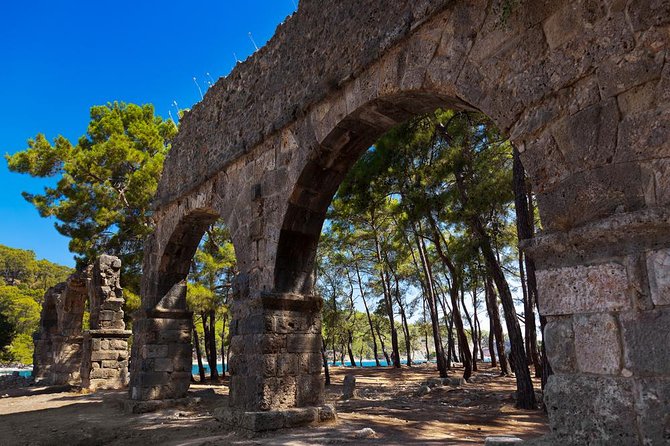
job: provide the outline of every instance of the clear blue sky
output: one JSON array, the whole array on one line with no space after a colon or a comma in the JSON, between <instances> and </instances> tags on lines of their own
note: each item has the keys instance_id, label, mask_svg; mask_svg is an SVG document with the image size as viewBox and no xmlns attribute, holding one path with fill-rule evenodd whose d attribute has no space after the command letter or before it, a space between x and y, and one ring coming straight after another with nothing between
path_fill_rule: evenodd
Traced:
<instances>
[{"instance_id":1,"label":"clear blue sky","mask_svg":"<svg viewBox=\"0 0 670 446\"><path fill-rule=\"evenodd\" d=\"M43 132L50 141L60 134L74 141L86 131L89 107L113 101L154 104L158 114L167 118L174 100L182 108L190 107L201 98L192 77L197 79L204 93L208 71L214 79L228 74L235 64L234 52L241 61L254 51L249 32L260 47L272 36L277 25L295 10L296 0L203 1L199 2L127 0L113 2L79 1L58 2L51 0L26 1L6 0L3 4L0 22L0 149L2 155L26 149L26 139ZM0 244L36 251L38 257L73 266L72 254L67 249L68 240L56 232L53 220L42 219L33 207L22 198L21 191L40 192L46 182L8 171L3 158L0 165Z\"/></svg>"}]
</instances>

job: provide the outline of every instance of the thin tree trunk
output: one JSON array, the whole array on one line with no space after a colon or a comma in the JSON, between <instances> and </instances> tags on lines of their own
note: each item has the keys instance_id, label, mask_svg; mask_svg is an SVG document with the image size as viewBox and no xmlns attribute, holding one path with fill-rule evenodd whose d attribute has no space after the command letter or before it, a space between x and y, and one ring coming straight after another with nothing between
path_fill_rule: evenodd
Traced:
<instances>
[{"instance_id":1,"label":"thin tree trunk","mask_svg":"<svg viewBox=\"0 0 670 446\"><path fill-rule=\"evenodd\" d=\"M350 361L352 367L356 367L356 363L352 348L353 339L353 335L351 330L349 330L348 333L347 350Z\"/></svg>"},{"instance_id":2,"label":"thin tree trunk","mask_svg":"<svg viewBox=\"0 0 670 446\"><path fill-rule=\"evenodd\" d=\"M509 370L505 350L504 337L497 300L491 277L486 277L486 289L487 307L492 328L493 333L495 338L496 348L499 360L502 375L509 375Z\"/></svg>"},{"instance_id":3,"label":"thin tree trunk","mask_svg":"<svg viewBox=\"0 0 670 446\"><path fill-rule=\"evenodd\" d=\"M226 363L227 365L226 356L225 342L226 336L225 336L227 321L227 312L223 316L221 338L222 340L221 347L222 369L221 376L224 377L226 376Z\"/></svg>"},{"instance_id":4,"label":"thin tree trunk","mask_svg":"<svg viewBox=\"0 0 670 446\"><path fill-rule=\"evenodd\" d=\"M536 409L536 400L531 377L527 364L523 339L512 295L502 269L492 248L491 242L479 215L470 215L468 219L469 226L478 243L487 268L492 276L498 290L504 310L506 323L511 345L511 359L515 373L517 388L517 407L524 409ZM456 169L455 175L457 188L460 195L461 204L464 208L468 208L468 197L466 192L463 167L461 166ZM470 156L471 148L466 144L464 150L464 157Z\"/></svg>"},{"instance_id":5,"label":"thin tree trunk","mask_svg":"<svg viewBox=\"0 0 670 446\"><path fill-rule=\"evenodd\" d=\"M388 283L381 253L381 248L379 243L378 236L375 228L375 235L374 239L376 252L377 261L381 267L380 276L383 289L384 298L386 306L387 315L389 319L391 335L392 357L394 368L400 368L401 366L400 360L397 330L395 326L393 306L392 298L390 294L390 290L388 288Z\"/></svg>"},{"instance_id":6,"label":"thin tree trunk","mask_svg":"<svg viewBox=\"0 0 670 446\"><path fill-rule=\"evenodd\" d=\"M354 264L361 297L363 302L366 313L367 318L369 323L370 331L373 343L373 350L375 362L377 367L381 365L378 356L378 349L372 320L368 306L366 300L361 277L359 267L357 262Z\"/></svg>"},{"instance_id":7,"label":"thin tree trunk","mask_svg":"<svg viewBox=\"0 0 670 446\"><path fill-rule=\"evenodd\" d=\"M400 311L403 333L404 333L406 353L407 358L406 361L406 365L411 368L412 364L411 341L409 329L406 315L404 306L400 297L400 288L398 276L396 272L389 267L394 278L395 286L395 299L399 307ZM387 264L389 263L387 258Z\"/></svg>"},{"instance_id":8,"label":"thin tree trunk","mask_svg":"<svg viewBox=\"0 0 670 446\"><path fill-rule=\"evenodd\" d=\"M381 334L379 326L378 325L375 327L379 338L382 351L383 354L386 360L387 366L391 366L392 363L388 354L385 348L385 345L382 334Z\"/></svg>"},{"instance_id":9,"label":"thin tree trunk","mask_svg":"<svg viewBox=\"0 0 670 446\"><path fill-rule=\"evenodd\" d=\"M494 349L495 349L494 344L493 322L490 319L490 327L488 339L488 344L491 360L491 367L496 369L497 365L497 360L496 355Z\"/></svg>"},{"instance_id":10,"label":"thin tree trunk","mask_svg":"<svg viewBox=\"0 0 670 446\"><path fill-rule=\"evenodd\" d=\"M200 381L202 384L206 380L206 376L205 371L202 360L202 353L198 335L195 326L192 330L193 334L193 340L194 346L196 353Z\"/></svg>"},{"instance_id":11,"label":"thin tree trunk","mask_svg":"<svg viewBox=\"0 0 670 446\"><path fill-rule=\"evenodd\" d=\"M426 297L428 304L431 321L433 340L435 345L437 366L440 377L447 377L447 369L446 358L440 332L440 324L434 287L432 276L431 264L428 258L424 241L419 235L418 231L415 230L415 238L425 277L425 285Z\"/></svg>"},{"instance_id":12,"label":"thin tree trunk","mask_svg":"<svg viewBox=\"0 0 670 446\"><path fill-rule=\"evenodd\" d=\"M321 352L322 358L325 377L325 385L328 385L327 386L331 384L331 380L328 363L326 353L326 342L322 335L322 345Z\"/></svg>"},{"instance_id":13,"label":"thin tree trunk","mask_svg":"<svg viewBox=\"0 0 670 446\"><path fill-rule=\"evenodd\" d=\"M471 338L473 342L473 347L472 352L473 362L472 367L473 371L477 371L477 356L478 352L477 348L478 348L476 340L476 329L475 329L471 318L466 306L465 301L464 294L465 294L462 288L460 293L461 303L463 307L463 311L470 327L471 331Z\"/></svg>"},{"instance_id":14,"label":"thin tree trunk","mask_svg":"<svg viewBox=\"0 0 670 446\"><path fill-rule=\"evenodd\" d=\"M471 377L473 368L472 363L472 356L468 344L467 336L465 332L458 304L459 296L459 290L461 286L461 278L460 273L451 259L445 252L442 247L442 236L432 215L428 214L428 218L434 237L434 244L439 257L442 259L450 273L451 277L449 293L452 305L452 315L457 332L460 354L464 368L463 378L467 380Z\"/></svg>"},{"instance_id":15,"label":"thin tree trunk","mask_svg":"<svg viewBox=\"0 0 670 446\"><path fill-rule=\"evenodd\" d=\"M210 338L210 353L212 357L213 368L211 369L210 376L213 381L218 381L219 377L217 362L216 334L215 329L215 325L216 321L215 316L215 310L210 310L209 320L210 330L209 328Z\"/></svg>"}]
</instances>

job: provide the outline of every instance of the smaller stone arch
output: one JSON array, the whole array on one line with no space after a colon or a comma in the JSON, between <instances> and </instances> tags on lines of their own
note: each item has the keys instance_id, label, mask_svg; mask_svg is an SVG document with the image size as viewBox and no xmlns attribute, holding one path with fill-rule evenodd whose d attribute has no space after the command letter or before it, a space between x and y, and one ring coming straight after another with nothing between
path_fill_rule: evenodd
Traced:
<instances>
[{"instance_id":1,"label":"smaller stone arch","mask_svg":"<svg viewBox=\"0 0 670 446\"><path fill-rule=\"evenodd\" d=\"M158 255L144 257L142 288L142 308L133 315L133 329L134 341L132 349L130 395L133 400L172 399L185 397L190 385L192 362L192 349L191 338L193 313L187 310L186 299L186 280L197 248L208 227L220 218L220 213L209 207L199 207L189 211L177 212L172 219L166 218L164 224L158 227L146 244L152 251L160 242L160 235L169 234L163 248L158 250ZM170 227L170 221L177 223Z\"/></svg>"}]
</instances>

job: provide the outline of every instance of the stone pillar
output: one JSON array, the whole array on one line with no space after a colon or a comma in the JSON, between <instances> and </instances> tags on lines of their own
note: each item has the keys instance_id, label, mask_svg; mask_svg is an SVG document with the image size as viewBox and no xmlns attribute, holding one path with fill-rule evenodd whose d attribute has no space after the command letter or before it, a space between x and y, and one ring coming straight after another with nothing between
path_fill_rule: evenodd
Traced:
<instances>
[{"instance_id":1,"label":"stone pillar","mask_svg":"<svg viewBox=\"0 0 670 446\"><path fill-rule=\"evenodd\" d=\"M80 370L82 359L82 345L83 341L82 330L83 315L86 301L86 278L85 273L76 273L69 277L67 281L50 288L45 295L45 299L41 314L40 329L34 339L35 346L33 366L33 372L36 382L46 385L80 385Z\"/></svg>"},{"instance_id":2,"label":"stone pillar","mask_svg":"<svg viewBox=\"0 0 670 446\"><path fill-rule=\"evenodd\" d=\"M231 377L230 406L216 410L216 417L225 424L254 431L270 430L331 420L336 416L332 407L323 405L324 382L321 373L322 366L321 349L321 311L322 300L319 296L288 294L264 293L256 298L237 298L233 304L233 320L231 326L230 364L229 369Z\"/></svg>"},{"instance_id":3,"label":"stone pillar","mask_svg":"<svg viewBox=\"0 0 670 446\"><path fill-rule=\"evenodd\" d=\"M124 303L120 281L121 262L118 258L106 255L101 255L89 270L89 275L87 283L90 311L90 330L83 334L83 351L81 367L82 388L93 390L100 389L119 389L125 387L128 383L128 340L131 335L130 331L125 330L124 313L122 308Z\"/></svg>"},{"instance_id":4,"label":"stone pillar","mask_svg":"<svg viewBox=\"0 0 670 446\"><path fill-rule=\"evenodd\" d=\"M133 330L134 340L132 348L130 395L132 400L154 400L177 399L186 397L190 385L192 365L192 346L191 342L192 322L192 312L186 310L186 283L182 281L174 286L160 301L155 308L138 310L133 316Z\"/></svg>"},{"instance_id":5,"label":"stone pillar","mask_svg":"<svg viewBox=\"0 0 670 446\"><path fill-rule=\"evenodd\" d=\"M539 302L540 311L547 319L545 338L547 353L555 374L550 378L545 391L545 403L548 410L553 439L556 444L603 444L609 440L613 444L665 444L670 436L670 263L670 208L657 208L619 214L586 224L568 232L548 234L535 239L525 250L535 259L538 268Z\"/></svg>"}]
</instances>

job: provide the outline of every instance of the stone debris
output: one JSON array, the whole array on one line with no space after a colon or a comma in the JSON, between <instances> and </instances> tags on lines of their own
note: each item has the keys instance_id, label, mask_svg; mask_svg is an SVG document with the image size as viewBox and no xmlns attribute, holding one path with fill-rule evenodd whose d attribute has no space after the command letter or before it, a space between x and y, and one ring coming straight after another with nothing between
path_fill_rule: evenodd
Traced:
<instances>
[{"instance_id":1,"label":"stone debris","mask_svg":"<svg viewBox=\"0 0 670 446\"><path fill-rule=\"evenodd\" d=\"M352 432L351 437L358 439L371 438L377 438L377 434L373 429L369 428L363 428L363 429Z\"/></svg>"},{"instance_id":2,"label":"stone debris","mask_svg":"<svg viewBox=\"0 0 670 446\"><path fill-rule=\"evenodd\" d=\"M431 392L431 387L427 385L424 385L420 386L416 394L418 396L423 396Z\"/></svg>"},{"instance_id":3,"label":"stone debris","mask_svg":"<svg viewBox=\"0 0 670 446\"><path fill-rule=\"evenodd\" d=\"M343 386L343 392L342 399L347 400L357 397L356 380L355 376L351 374L347 374L344 379Z\"/></svg>"},{"instance_id":4,"label":"stone debris","mask_svg":"<svg viewBox=\"0 0 670 446\"><path fill-rule=\"evenodd\" d=\"M516 437L508 436L492 436L485 439L485 446L519 446L524 441L521 439Z\"/></svg>"}]
</instances>

